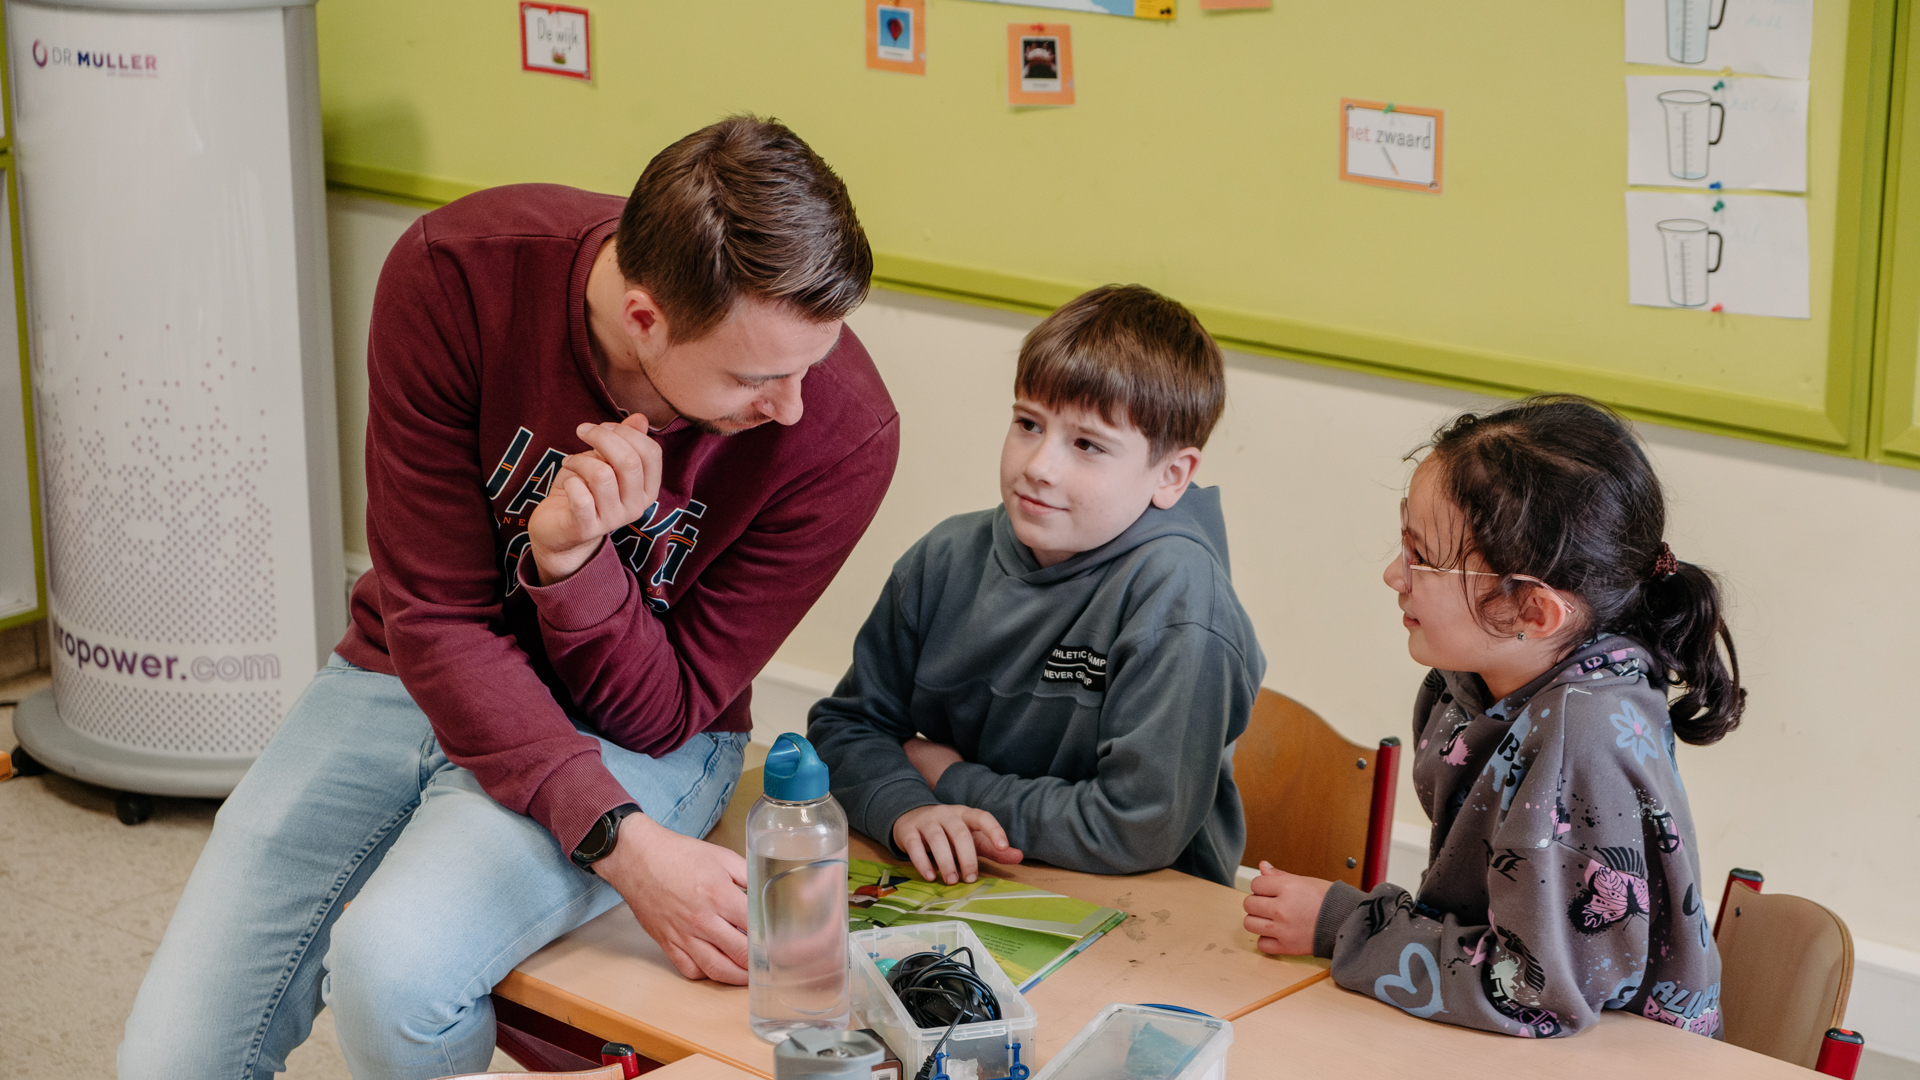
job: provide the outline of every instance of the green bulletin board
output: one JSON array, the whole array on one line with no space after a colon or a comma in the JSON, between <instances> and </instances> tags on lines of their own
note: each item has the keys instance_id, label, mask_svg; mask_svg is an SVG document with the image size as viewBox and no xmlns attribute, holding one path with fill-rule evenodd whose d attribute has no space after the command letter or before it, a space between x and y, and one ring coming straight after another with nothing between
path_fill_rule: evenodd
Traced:
<instances>
[{"instance_id":1,"label":"green bulletin board","mask_svg":"<svg viewBox=\"0 0 1920 1080\"><path fill-rule=\"evenodd\" d=\"M1912 0L1902 0L1899 15L1900 33L1890 130L1881 296L1873 449L1880 459L1920 468L1920 372L1920 81L1908 69L1920 44L1920 32L1912 25Z\"/></svg>"},{"instance_id":2,"label":"green bulletin board","mask_svg":"<svg viewBox=\"0 0 1920 1080\"><path fill-rule=\"evenodd\" d=\"M805 136L848 181L876 249L881 286L1041 311L1096 283L1137 280L1181 298L1230 347L1498 393L1578 390L1663 422L1857 456L1909 444L1869 434L1872 388L1891 385L1872 360L1896 0L1816 0L1807 168L1813 317L1797 320L1630 306L1627 302L1624 76L1654 71L1624 63L1622 3L1278 0L1270 11L1206 12L1187 2L1170 22L953 0L927 0L925 76L867 69L862 0L777 3L592 0L592 81L521 72L516 4L505 0L328 0L318 6L328 177L335 186L433 204L490 184L543 180L623 193L660 146L730 111L777 116ZM1437 196L1338 180L1342 97L1444 110L1446 183ZM1007 106L1006 25L1039 19L1071 21L1078 103L1064 109Z\"/></svg>"}]
</instances>

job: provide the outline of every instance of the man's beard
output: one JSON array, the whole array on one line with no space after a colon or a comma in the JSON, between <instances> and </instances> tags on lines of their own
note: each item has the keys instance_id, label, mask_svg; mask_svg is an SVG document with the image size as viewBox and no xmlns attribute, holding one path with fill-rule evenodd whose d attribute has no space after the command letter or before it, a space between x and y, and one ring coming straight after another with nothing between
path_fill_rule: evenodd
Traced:
<instances>
[{"instance_id":1,"label":"man's beard","mask_svg":"<svg viewBox=\"0 0 1920 1080\"><path fill-rule=\"evenodd\" d=\"M694 416L667 398L655 382L655 392L675 413L692 427L704 433L724 437L729 437L757 428L772 418L762 416L758 421L750 423L736 413L711 419ZM730 428L721 426L728 423L740 426Z\"/></svg>"}]
</instances>

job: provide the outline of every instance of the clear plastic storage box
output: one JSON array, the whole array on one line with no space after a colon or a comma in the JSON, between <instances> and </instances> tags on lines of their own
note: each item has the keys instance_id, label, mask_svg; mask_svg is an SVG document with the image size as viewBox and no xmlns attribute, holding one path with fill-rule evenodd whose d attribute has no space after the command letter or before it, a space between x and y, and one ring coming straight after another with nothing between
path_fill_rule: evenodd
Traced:
<instances>
[{"instance_id":1,"label":"clear plastic storage box","mask_svg":"<svg viewBox=\"0 0 1920 1080\"><path fill-rule=\"evenodd\" d=\"M1030 1072L1038 1017L964 921L944 921L876 928L851 934L852 1008L867 1026L876 1030L899 1057L906 1076L913 1076L947 1031L945 1027L918 1028L876 965L876 960L898 960L922 951L949 953L963 946L970 948L978 974L991 986L999 1003L1002 1020L958 1025L945 1045L950 1075L962 1075L973 1071L955 1063L977 1061L977 1080L1026 1080Z\"/></svg>"},{"instance_id":2,"label":"clear plastic storage box","mask_svg":"<svg viewBox=\"0 0 1920 1080\"><path fill-rule=\"evenodd\" d=\"M1112 1004L1105 1008L1041 1069L1035 1080L1225 1080L1227 1052L1234 1038L1231 1022L1182 1010L1146 1005Z\"/></svg>"}]
</instances>

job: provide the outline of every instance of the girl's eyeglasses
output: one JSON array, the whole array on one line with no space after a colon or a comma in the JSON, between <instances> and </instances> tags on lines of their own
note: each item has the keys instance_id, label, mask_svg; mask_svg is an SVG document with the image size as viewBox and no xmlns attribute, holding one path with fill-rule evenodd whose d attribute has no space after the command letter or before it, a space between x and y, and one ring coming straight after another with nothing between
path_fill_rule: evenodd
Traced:
<instances>
[{"instance_id":1,"label":"girl's eyeglasses","mask_svg":"<svg viewBox=\"0 0 1920 1080\"><path fill-rule=\"evenodd\" d=\"M1523 574L1500 575L1496 573L1458 568L1443 568L1426 564L1414 551L1408 539L1411 533L1407 498L1403 497L1400 503L1401 545L1405 585L1404 592L1411 596L1415 571L1444 575L1481 576L1496 578L1508 577L1540 586L1571 617L1573 613L1572 605L1555 589L1539 578Z\"/></svg>"}]
</instances>

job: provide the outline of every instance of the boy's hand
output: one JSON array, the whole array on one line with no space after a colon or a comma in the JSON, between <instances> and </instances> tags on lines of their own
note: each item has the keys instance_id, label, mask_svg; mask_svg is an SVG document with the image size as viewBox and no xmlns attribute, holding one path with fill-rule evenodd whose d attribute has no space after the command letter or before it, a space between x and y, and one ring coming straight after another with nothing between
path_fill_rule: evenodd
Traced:
<instances>
[{"instance_id":1,"label":"boy's hand","mask_svg":"<svg viewBox=\"0 0 1920 1080\"><path fill-rule=\"evenodd\" d=\"M923 778L930 789L936 788L945 769L964 760L961 754L951 746L933 742L924 738L916 737L903 742L902 747L908 758Z\"/></svg>"},{"instance_id":2,"label":"boy's hand","mask_svg":"<svg viewBox=\"0 0 1920 1080\"><path fill-rule=\"evenodd\" d=\"M1325 880L1289 874L1262 860L1259 875L1251 882L1252 894L1243 903L1246 913L1244 928L1260 937L1257 946L1262 952L1275 955L1312 955L1314 932L1321 906L1332 883Z\"/></svg>"},{"instance_id":3,"label":"boy's hand","mask_svg":"<svg viewBox=\"0 0 1920 1080\"><path fill-rule=\"evenodd\" d=\"M580 424L576 434L593 449L567 457L551 482L547 497L535 508L528 521L530 548L543 585L554 585L571 576L595 554L608 534L638 519L656 500L662 472L661 450L648 433L647 417L633 412L621 423Z\"/></svg>"},{"instance_id":4,"label":"boy's hand","mask_svg":"<svg viewBox=\"0 0 1920 1080\"><path fill-rule=\"evenodd\" d=\"M940 804L918 807L900 816L893 826L893 838L897 847L906 853L926 881L935 880L937 867L939 877L951 886L963 879L970 883L976 881L979 856L1008 865L1022 862L1022 852L1009 846L1005 832L991 813L971 807Z\"/></svg>"}]
</instances>

